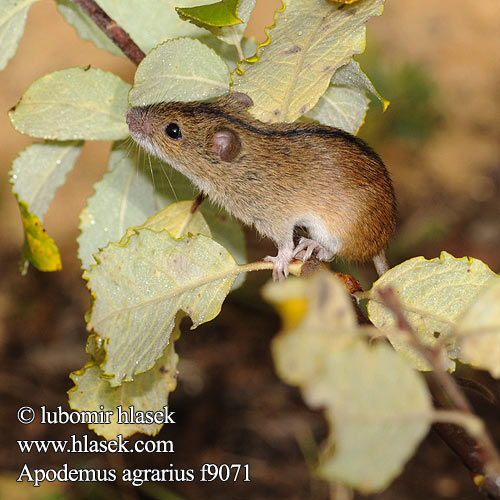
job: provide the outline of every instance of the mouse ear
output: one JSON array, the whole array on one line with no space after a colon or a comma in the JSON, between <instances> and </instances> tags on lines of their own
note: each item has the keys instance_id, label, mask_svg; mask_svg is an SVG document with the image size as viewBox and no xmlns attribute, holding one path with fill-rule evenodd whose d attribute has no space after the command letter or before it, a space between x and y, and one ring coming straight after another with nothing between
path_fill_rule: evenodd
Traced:
<instances>
[{"instance_id":1,"label":"mouse ear","mask_svg":"<svg viewBox=\"0 0 500 500\"><path fill-rule=\"evenodd\" d=\"M229 92L217 100L217 104L224 107L228 107L234 109L238 111L244 111L253 106L253 100L247 95L243 93L237 92Z\"/></svg>"},{"instance_id":2,"label":"mouse ear","mask_svg":"<svg viewBox=\"0 0 500 500\"><path fill-rule=\"evenodd\" d=\"M214 134L213 139L214 149L216 154L222 161L229 162L235 159L238 155L241 149L241 142L238 134L232 130L228 129L219 129Z\"/></svg>"}]
</instances>

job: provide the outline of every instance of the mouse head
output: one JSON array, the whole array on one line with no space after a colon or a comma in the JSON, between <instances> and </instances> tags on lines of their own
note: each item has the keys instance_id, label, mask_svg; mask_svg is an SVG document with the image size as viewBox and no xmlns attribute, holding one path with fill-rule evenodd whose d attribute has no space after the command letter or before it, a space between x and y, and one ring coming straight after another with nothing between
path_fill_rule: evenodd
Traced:
<instances>
[{"instance_id":1,"label":"mouse head","mask_svg":"<svg viewBox=\"0 0 500 500\"><path fill-rule=\"evenodd\" d=\"M254 103L247 95L240 93L228 93L214 103L178 102L167 102L131 108L127 114L127 122L132 138L141 146L154 155L167 162L182 172L199 164L202 159L214 165L218 162L233 162L241 152L242 144L239 134L231 124L232 118L245 112Z\"/></svg>"}]
</instances>

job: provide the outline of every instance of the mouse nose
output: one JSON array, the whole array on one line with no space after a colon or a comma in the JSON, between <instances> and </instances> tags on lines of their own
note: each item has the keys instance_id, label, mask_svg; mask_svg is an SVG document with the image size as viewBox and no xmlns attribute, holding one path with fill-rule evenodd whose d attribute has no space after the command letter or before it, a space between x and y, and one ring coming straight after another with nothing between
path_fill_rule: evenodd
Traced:
<instances>
[{"instance_id":1,"label":"mouse nose","mask_svg":"<svg viewBox=\"0 0 500 500\"><path fill-rule=\"evenodd\" d=\"M134 108L129 109L126 116L126 122L131 132L136 133L140 132L141 133L149 136L151 132L151 124L147 117L143 109L136 107L132 107Z\"/></svg>"}]
</instances>

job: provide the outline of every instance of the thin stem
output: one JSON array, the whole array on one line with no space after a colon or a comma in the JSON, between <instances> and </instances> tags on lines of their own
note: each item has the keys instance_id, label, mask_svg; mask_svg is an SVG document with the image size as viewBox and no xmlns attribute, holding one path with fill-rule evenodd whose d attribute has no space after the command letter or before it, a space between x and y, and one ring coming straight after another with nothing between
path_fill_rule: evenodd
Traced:
<instances>
[{"instance_id":1,"label":"thin stem","mask_svg":"<svg viewBox=\"0 0 500 500\"><path fill-rule=\"evenodd\" d=\"M471 437L479 438L484 431L484 422L479 417L474 414L467 413L457 410L452 410L438 409L433 412L432 417L434 422L453 424L461 427L465 429Z\"/></svg>"},{"instance_id":2,"label":"thin stem","mask_svg":"<svg viewBox=\"0 0 500 500\"><path fill-rule=\"evenodd\" d=\"M80 7L95 23L122 51L134 64L138 65L145 56L145 54L137 45L126 31L107 15L105 11L93 0L70 0Z\"/></svg>"},{"instance_id":3,"label":"thin stem","mask_svg":"<svg viewBox=\"0 0 500 500\"><path fill-rule=\"evenodd\" d=\"M264 270L272 270L273 268L273 262L259 261L242 265L238 265L237 272L237 274L242 274L240 273L248 272Z\"/></svg>"}]
</instances>

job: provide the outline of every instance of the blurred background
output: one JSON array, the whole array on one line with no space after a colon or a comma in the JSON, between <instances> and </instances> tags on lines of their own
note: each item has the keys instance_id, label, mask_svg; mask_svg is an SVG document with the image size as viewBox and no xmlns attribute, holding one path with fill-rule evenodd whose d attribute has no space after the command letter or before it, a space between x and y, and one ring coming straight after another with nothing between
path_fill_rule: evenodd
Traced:
<instances>
[{"instance_id":1,"label":"blurred background","mask_svg":"<svg viewBox=\"0 0 500 500\"><path fill-rule=\"evenodd\" d=\"M32 468L69 466L91 468L161 468L167 466L158 455L92 455L20 454L16 439L63 439L72 434L95 436L83 426L20 425L15 417L19 406L67 407L66 391L72 386L67 374L84 366L86 334L83 316L90 304L76 255L78 216L95 183L104 174L110 143L87 143L77 164L56 196L43 222L62 252L63 272L43 275L32 268L25 278L16 270L23 239L17 203L9 188L8 171L17 153L32 141L13 130L6 114L33 80L56 69L90 65L114 72L131 83L135 67L123 58L112 56L77 37L72 27L65 23L51 0L42 0L32 5L18 52L0 76L0 207L1 211L0 282L0 499L88 499L191 498L224 499L327 499L328 486L311 478L309 466L327 430L321 414L306 409L297 391L279 382L273 370L268 344L279 328L279 318L260 300L259 287L269 276L254 273L242 289L228 298L218 319L191 332L186 327L177 348L181 358L179 384L170 401L179 422L162 431L159 438L175 440L176 454L169 460L178 468L195 468L205 462L251 464L252 483L209 483L149 484L137 489L125 484L50 484L38 489L15 481L24 463ZM398 231L388 251L392 266L418 254L433 259L444 249L458 257L467 255L480 258L498 273L500 266L500 34L498 28L500 3L496 0L457 4L454 0L388 0L384 15L368 22L367 52L357 59L380 93L392 103L384 114L379 103L374 102L360 134L381 154L394 180L399 210ZM388 490L369 499L480 499L465 468L440 439L431 432L405 470ZM263 41L263 27L272 23L272 11L281 5L280 0L259 0L247 32ZM499 407L473 396L475 406L500 444ZM273 250L271 243L257 239L252 230L247 230L250 258L255 261ZM374 278L372 270L358 265L347 269L367 285ZM497 398L500 386L482 373L464 373L489 387Z\"/></svg>"}]
</instances>

